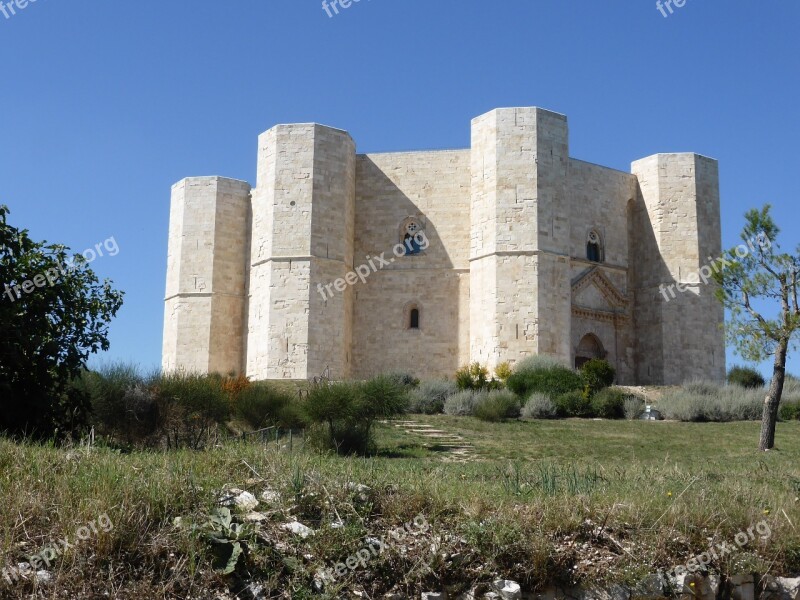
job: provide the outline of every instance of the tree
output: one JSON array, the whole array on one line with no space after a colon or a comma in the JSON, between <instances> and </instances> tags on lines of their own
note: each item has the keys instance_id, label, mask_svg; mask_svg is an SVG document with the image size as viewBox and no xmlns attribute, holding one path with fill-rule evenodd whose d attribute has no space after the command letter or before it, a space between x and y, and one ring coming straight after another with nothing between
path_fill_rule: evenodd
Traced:
<instances>
[{"instance_id":1,"label":"tree","mask_svg":"<svg viewBox=\"0 0 800 600\"><path fill-rule=\"evenodd\" d=\"M754 209L747 212L741 238L744 243L723 253L720 268L714 270L714 278L718 285L717 296L731 313L726 326L726 337L735 345L737 352L747 360L761 361L773 356L773 373L764 403L759 449L763 451L774 448L775 430L784 383L787 354L794 346L794 338L800 326L800 307L798 303L798 275L800 271L800 247L795 255L781 253L777 240L779 230L770 213L770 204L760 210ZM774 310L778 304L778 315L770 319L767 310Z\"/></svg>"},{"instance_id":2,"label":"tree","mask_svg":"<svg viewBox=\"0 0 800 600\"><path fill-rule=\"evenodd\" d=\"M0 404L0 431L45 439L77 433L87 420L88 399L69 384L84 368L90 354L109 349L108 325L121 306L123 294L113 289L109 280L101 283L81 255L69 256L65 246L33 241L26 230L17 229L7 223L8 207L0 205Z\"/></svg>"}]
</instances>

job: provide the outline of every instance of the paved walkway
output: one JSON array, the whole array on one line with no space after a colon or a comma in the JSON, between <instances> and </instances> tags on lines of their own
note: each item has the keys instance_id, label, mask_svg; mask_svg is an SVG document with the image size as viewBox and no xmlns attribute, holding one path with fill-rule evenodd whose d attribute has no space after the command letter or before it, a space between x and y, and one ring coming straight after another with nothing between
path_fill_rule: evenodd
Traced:
<instances>
[{"instance_id":1,"label":"paved walkway","mask_svg":"<svg viewBox=\"0 0 800 600\"><path fill-rule=\"evenodd\" d=\"M461 436L436 429L433 426L411 420L387 422L401 429L410 435L423 438L423 446L434 452L440 452L444 461L465 463L475 459L474 447Z\"/></svg>"}]
</instances>

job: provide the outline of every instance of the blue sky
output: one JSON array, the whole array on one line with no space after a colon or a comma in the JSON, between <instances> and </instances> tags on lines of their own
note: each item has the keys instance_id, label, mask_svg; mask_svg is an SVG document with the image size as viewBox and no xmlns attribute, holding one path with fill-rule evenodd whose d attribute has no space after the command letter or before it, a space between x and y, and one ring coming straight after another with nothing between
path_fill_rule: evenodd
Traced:
<instances>
[{"instance_id":1,"label":"blue sky","mask_svg":"<svg viewBox=\"0 0 800 600\"><path fill-rule=\"evenodd\" d=\"M0 99L0 202L10 205L12 223L29 228L34 237L65 243L77 252L113 236L120 247L119 255L97 259L92 268L126 292L126 302L111 330L112 349L102 360L123 360L157 366L160 355L170 185L188 175L220 175L254 181L257 135L277 123L315 121L349 130L361 152L469 146L469 119L500 106L541 106L569 115L573 157L627 170L632 160L658 152L693 151L720 159L724 246L736 244L746 209L771 201L783 230L784 245L793 248L800 239L797 219L800 64L800 4L792 0L689 0L666 19L651 0L362 0L330 19L318 0L186 0L119 2L37 0L8 19L0 13ZM800 354L791 360L790 369L800 374Z\"/></svg>"}]
</instances>

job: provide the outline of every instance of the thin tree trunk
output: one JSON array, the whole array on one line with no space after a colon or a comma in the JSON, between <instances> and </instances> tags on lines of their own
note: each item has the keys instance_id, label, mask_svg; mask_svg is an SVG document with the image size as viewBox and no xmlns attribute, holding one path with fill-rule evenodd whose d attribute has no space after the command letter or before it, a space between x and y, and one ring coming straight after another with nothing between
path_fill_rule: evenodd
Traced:
<instances>
[{"instance_id":1,"label":"thin tree trunk","mask_svg":"<svg viewBox=\"0 0 800 600\"><path fill-rule=\"evenodd\" d=\"M775 354L773 374L763 408L762 423L759 446L760 451L771 450L774 446L776 425L779 411L779 407L785 380L785 369L788 347L788 340L781 340L778 345Z\"/></svg>"}]
</instances>

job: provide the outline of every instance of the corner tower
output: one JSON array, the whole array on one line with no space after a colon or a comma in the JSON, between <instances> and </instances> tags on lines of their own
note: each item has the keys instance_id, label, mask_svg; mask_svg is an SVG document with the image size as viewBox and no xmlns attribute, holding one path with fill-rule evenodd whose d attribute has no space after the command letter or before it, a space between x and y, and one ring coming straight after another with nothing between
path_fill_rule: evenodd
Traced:
<instances>
[{"instance_id":1,"label":"corner tower","mask_svg":"<svg viewBox=\"0 0 800 600\"><path fill-rule=\"evenodd\" d=\"M471 154L472 187L471 192L470 303L471 360L494 366L504 360L516 361L531 354L549 354L570 361L571 292L569 262L569 205L566 192L569 159L567 120L565 116L538 108L507 108L492 111L473 120Z\"/></svg>"},{"instance_id":2,"label":"corner tower","mask_svg":"<svg viewBox=\"0 0 800 600\"><path fill-rule=\"evenodd\" d=\"M162 362L162 367L166 372L179 368L202 373L243 373L246 264L248 247L247 224L249 216L250 186L246 182L218 177L195 177L182 180L173 186L171 200Z\"/></svg>"},{"instance_id":3,"label":"corner tower","mask_svg":"<svg viewBox=\"0 0 800 600\"><path fill-rule=\"evenodd\" d=\"M633 262L634 315L637 344L637 381L642 384L650 383L672 385L696 378L725 380L725 348L723 332L724 309L715 296L715 284L707 276L721 253L720 201L718 165L716 160L690 153L654 155L632 163L632 173L637 177L639 190L631 216L632 244L638 258Z\"/></svg>"},{"instance_id":4,"label":"corner tower","mask_svg":"<svg viewBox=\"0 0 800 600\"><path fill-rule=\"evenodd\" d=\"M320 374L328 368L334 377L343 378L350 374L350 348L352 332L352 293L350 289L324 296L319 290L352 270L353 260L355 181L355 145L347 132L315 124L278 125L260 136L256 189L253 193L252 212L246 375L254 379L301 379Z\"/></svg>"}]
</instances>

